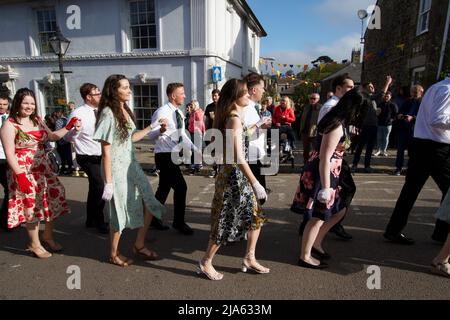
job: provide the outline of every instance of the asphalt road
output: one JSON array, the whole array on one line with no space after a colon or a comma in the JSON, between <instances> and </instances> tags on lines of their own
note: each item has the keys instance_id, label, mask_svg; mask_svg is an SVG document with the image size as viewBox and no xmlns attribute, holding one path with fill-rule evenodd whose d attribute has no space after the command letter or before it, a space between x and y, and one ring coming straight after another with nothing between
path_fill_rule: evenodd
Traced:
<instances>
[{"instance_id":1,"label":"asphalt road","mask_svg":"<svg viewBox=\"0 0 450 320\"><path fill-rule=\"evenodd\" d=\"M109 238L84 228L84 209L87 192L87 178L61 177L73 213L58 220L56 228L57 239L64 247L64 252L46 260L31 257L25 250L27 239L25 228L9 233L0 232L0 299L244 299L288 299L450 299L450 284L448 279L429 274L429 263L441 247L430 239L434 223L433 215L439 205L440 193L432 180L428 181L415 206L405 232L417 241L415 245L407 247L384 242L382 234L405 178L381 174L356 174L355 178L358 188L349 216L345 220L346 229L355 237L351 242L341 241L333 235L328 236L325 247L332 254L331 267L322 271L302 269L296 265L299 253L299 241L297 233L300 216L288 211L299 176L295 172L268 177L268 186L273 190L264 208L271 221L263 229L257 249L257 256L263 264L271 268L271 273L266 275L240 273L241 260L245 250L245 243L237 243L220 249L213 264L226 275L222 281L213 282L195 274L195 267L207 245L210 219L210 206L214 188L214 180L205 176L185 176L189 187L188 194L187 221L195 230L194 236L185 236L173 230L163 231L150 230L147 237L148 245L164 257L160 261L144 262L137 259L135 264L127 268L121 268L108 263ZM119 250L125 255L132 256L131 250L136 231L126 230ZM373 265L380 267L379 289L369 289L366 283L377 284L368 272L368 267ZM79 267L81 288L69 290L67 283L77 285L69 266ZM172 216L172 197L170 194L166 222L170 223ZM159 178L149 177L155 190Z\"/></svg>"}]
</instances>

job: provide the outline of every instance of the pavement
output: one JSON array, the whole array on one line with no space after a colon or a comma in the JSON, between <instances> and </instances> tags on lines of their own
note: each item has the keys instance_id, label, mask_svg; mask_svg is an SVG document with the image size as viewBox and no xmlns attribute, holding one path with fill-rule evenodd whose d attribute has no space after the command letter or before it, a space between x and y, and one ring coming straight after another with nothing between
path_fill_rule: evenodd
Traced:
<instances>
[{"instance_id":1,"label":"pavement","mask_svg":"<svg viewBox=\"0 0 450 320\"><path fill-rule=\"evenodd\" d=\"M214 179L207 177L208 167L198 176L185 176L188 186L186 220L196 232L191 236L185 236L172 229L165 231L150 230L147 236L147 245L158 252L163 260L146 262L135 259L135 264L127 268L121 268L108 263L109 238L90 229L85 229L85 203L88 187L87 178L61 177L72 212L56 222L56 238L65 247L63 252L45 260L35 258L25 251L27 240L26 230L22 228L6 233L0 230L0 299L146 299L153 300L164 299L187 300L208 299L231 300L366 299L450 299L450 280L429 273L430 263L442 246L430 239L434 225L434 216L442 195L432 180L427 182L411 214L405 233L417 241L410 247L385 242L382 235L404 182L404 176L390 176L395 158L374 158L373 166L376 172L372 174L358 173L354 176L358 189L348 215L344 222L347 231L355 237L347 243L330 234L323 245L332 256L329 269L323 270L304 269L296 265L299 253L298 225L302 218L289 210L298 181L301 162L298 152L294 169L288 164L282 166L279 175L266 177L268 186L272 191L263 208L270 220L262 230L256 253L260 263L272 269L270 274L262 275L240 272L240 266L246 243L237 243L221 248L213 263L219 271L224 273L224 280L214 282L196 274L195 269L207 245L210 226L210 207L214 189ZM145 142L137 145L137 157L146 171L154 167L153 154L149 151L152 146ZM125 230L120 245L121 253L131 258L136 230ZM169 211L163 221L170 225L173 213L172 193L166 204ZM158 183L158 176L148 176L154 191Z\"/></svg>"}]
</instances>

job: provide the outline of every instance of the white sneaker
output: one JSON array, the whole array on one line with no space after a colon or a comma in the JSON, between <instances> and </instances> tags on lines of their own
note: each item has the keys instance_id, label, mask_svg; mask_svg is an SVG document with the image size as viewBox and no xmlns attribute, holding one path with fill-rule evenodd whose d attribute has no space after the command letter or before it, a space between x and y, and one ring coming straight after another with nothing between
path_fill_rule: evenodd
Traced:
<instances>
[{"instance_id":1,"label":"white sneaker","mask_svg":"<svg viewBox=\"0 0 450 320\"><path fill-rule=\"evenodd\" d=\"M374 156L378 156L382 153L379 151L375 153Z\"/></svg>"},{"instance_id":2,"label":"white sneaker","mask_svg":"<svg viewBox=\"0 0 450 320\"><path fill-rule=\"evenodd\" d=\"M390 155L386 152L384 152L383 155L384 157L388 157Z\"/></svg>"}]
</instances>

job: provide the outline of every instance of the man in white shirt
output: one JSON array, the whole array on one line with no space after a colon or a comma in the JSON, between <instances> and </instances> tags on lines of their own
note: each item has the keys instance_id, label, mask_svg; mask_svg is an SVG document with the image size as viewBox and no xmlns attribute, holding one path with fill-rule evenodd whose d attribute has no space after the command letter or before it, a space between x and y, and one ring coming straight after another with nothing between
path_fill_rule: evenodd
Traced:
<instances>
[{"instance_id":1,"label":"man in white shirt","mask_svg":"<svg viewBox=\"0 0 450 320\"><path fill-rule=\"evenodd\" d=\"M261 160L266 156L266 147L267 143L264 132L259 129L270 129L271 125L271 119L267 118L261 118L258 110L262 109L259 104L265 91L264 86L264 80L261 75L254 73L250 73L243 79L247 84L247 88L250 96L249 105L244 110L244 122L251 135L249 143L249 157L248 162L251 170L255 177L266 190L266 185L265 176L261 174L261 169L262 165Z\"/></svg>"},{"instance_id":2,"label":"man in white shirt","mask_svg":"<svg viewBox=\"0 0 450 320\"><path fill-rule=\"evenodd\" d=\"M7 221L8 201L9 195L8 191L7 174L6 176L7 166L6 159L3 147L0 140L0 183L4 190L4 198L1 205L0 214L0 227L5 230L12 230L7 228ZM6 95L1 94L0 97L0 128L6 120L8 116L9 105L10 103L10 98Z\"/></svg>"},{"instance_id":3,"label":"man in white shirt","mask_svg":"<svg viewBox=\"0 0 450 320\"><path fill-rule=\"evenodd\" d=\"M174 211L173 228L186 235L192 235L193 231L185 222L185 216L187 185L179 166L172 161L172 152L180 152L180 146L185 146L185 150L197 149L186 134L184 116L179 108L184 104L185 97L184 86L180 83L169 83L166 90L169 102L156 110L152 117L152 127L154 128L149 134L150 139L155 141L155 160L156 166L159 171L159 181L158 188L155 194L156 199L164 205L171 189L174 189ZM160 230L167 229L160 220L154 218L152 221L152 226ZM167 119L167 124L160 124L160 119Z\"/></svg>"},{"instance_id":4,"label":"man in white shirt","mask_svg":"<svg viewBox=\"0 0 450 320\"><path fill-rule=\"evenodd\" d=\"M402 244L414 244L413 240L405 236L402 232L407 223L409 214L419 194L430 175L438 186L444 199L450 185L450 75L446 78L430 87L423 98L417 115L407 174L405 182L383 237L390 241ZM445 242L449 231L446 223L438 219L431 239L441 242Z\"/></svg>"},{"instance_id":5,"label":"man in white shirt","mask_svg":"<svg viewBox=\"0 0 450 320\"><path fill-rule=\"evenodd\" d=\"M87 201L86 216L86 228L95 227L101 233L106 235L109 231L108 225L105 222L103 210L104 210L105 202L102 198L104 183L101 173L101 161L102 155L100 143L92 139L95 129L97 113L97 108L101 97L101 93L97 85L86 83L80 87L80 93L85 103L71 112L68 121L74 116L81 120L81 130L72 130L65 138L66 140L74 143L74 147L76 154L76 159L78 164L88 176L89 186Z\"/></svg>"}]
</instances>

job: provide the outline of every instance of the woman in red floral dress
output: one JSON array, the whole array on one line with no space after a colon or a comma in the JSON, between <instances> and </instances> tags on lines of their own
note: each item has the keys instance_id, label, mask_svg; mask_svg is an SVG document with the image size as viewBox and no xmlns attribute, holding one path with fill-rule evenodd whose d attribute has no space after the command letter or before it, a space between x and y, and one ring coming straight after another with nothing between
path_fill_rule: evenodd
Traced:
<instances>
[{"instance_id":1,"label":"woman in red floral dress","mask_svg":"<svg viewBox=\"0 0 450 320\"><path fill-rule=\"evenodd\" d=\"M33 91L26 88L17 91L13 101L9 119L4 124L1 130L1 138L9 167L7 172L9 189L8 214L8 228L14 228L25 222L30 240L28 248L36 257L47 258L52 255L43 247L39 238L39 224L42 220L46 222L43 238L44 245L51 251L61 251L62 247L53 240L53 221L60 216L70 212L65 197L65 190L53 171L44 149L44 143L48 140L55 141L61 139L75 124L80 125L76 118L68 123L66 127L54 132L50 130L36 114L36 99Z\"/></svg>"},{"instance_id":2,"label":"woman in red floral dress","mask_svg":"<svg viewBox=\"0 0 450 320\"><path fill-rule=\"evenodd\" d=\"M303 267L315 269L326 268L327 264L312 256L312 252L324 261L331 256L323 250L322 243L326 234L335 224L341 220L346 211L346 203L339 197L339 182L341 171L341 166L345 151L350 145L347 130L350 125L360 128L369 104L369 98L357 90L353 89L345 94L338 103L318 124L318 130L320 134L317 139L315 150L321 150L311 155L303 170L298 188L295 195L294 201L304 214L310 217L304 231L301 243L301 251L298 264Z\"/></svg>"}]
</instances>

